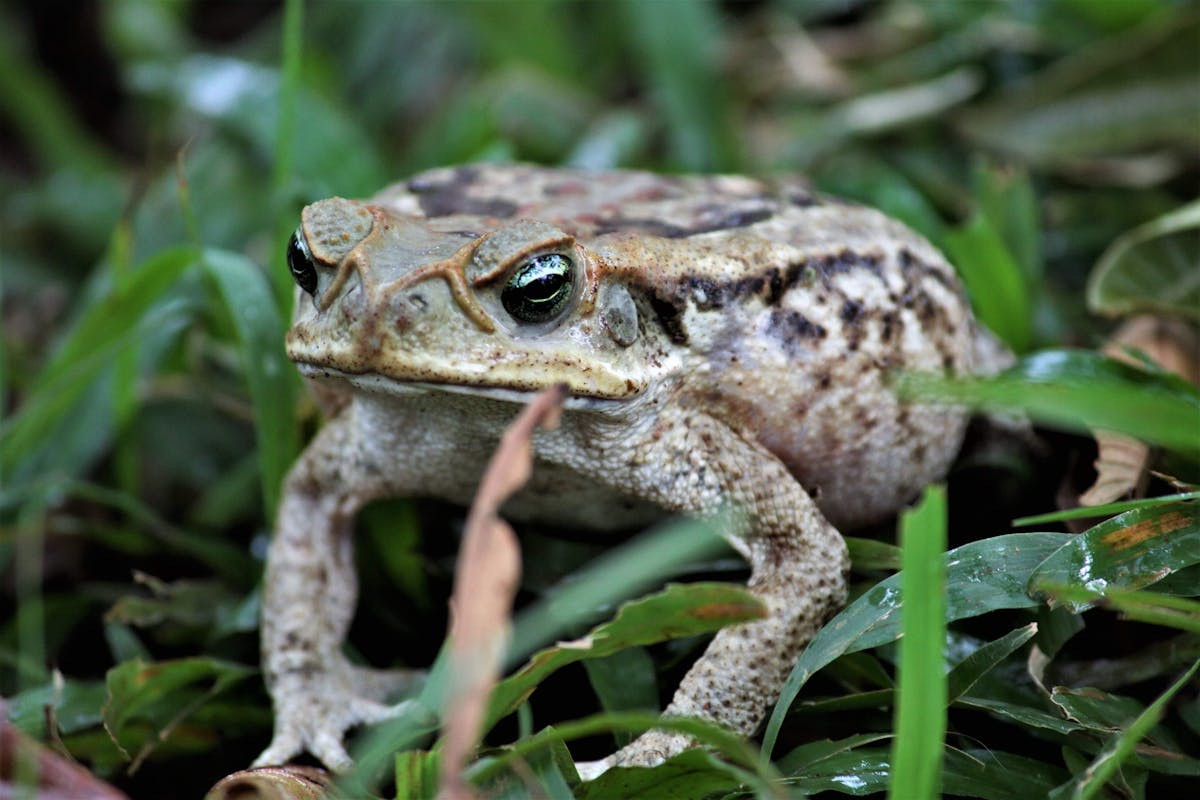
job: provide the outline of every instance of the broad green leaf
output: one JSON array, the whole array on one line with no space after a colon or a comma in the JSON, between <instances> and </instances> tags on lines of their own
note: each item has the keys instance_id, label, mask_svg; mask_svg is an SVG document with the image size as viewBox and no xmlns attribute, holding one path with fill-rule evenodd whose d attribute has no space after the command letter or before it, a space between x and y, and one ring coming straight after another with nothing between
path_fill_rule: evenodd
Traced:
<instances>
[{"instance_id":1,"label":"broad green leaf","mask_svg":"<svg viewBox=\"0 0 1200 800\"><path fill-rule=\"evenodd\" d=\"M102 682L67 679L58 686L57 682L24 691L7 699L7 718L14 725L29 735L41 738L46 736L47 711L52 709L58 728L57 733L69 734L98 725L101 720L100 710L106 696L106 688Z\"/></svg>"},{"instance_id":2,"label":"broad green leaf","mask_svg":"<svg viewBox=\"0 0 1200 800\"><path fill-rule=\"evenodd\" d=\"M615 603L661 584L664 579L678 573L685 565L728 551L728 546L717 533L737 524L729 515L719 515L710 519L679 519L652 530L630 541L621 547L598 556L535 604L517 615L508 654L509 666L514 666L536 648L586 624L593 623Z\"/></svg>"},{"instance_id":3,"label":"broad green leaf","mask_svg":"<svg viewBox=\"0 0 1200 800\"><path fill-rule=\"evenodd\" d=\"M230 686L254 674L255 670L240 664L207 657L195 657L151 663L136 660L123 663L109 670L105 679L109 696L102 711L104 726L121 748L140 757L167 739L180 723L205 703Z\"/></svg>"},{"instance_id":4,"label":"broad green leaf","mask_svg":"<svg viewBox=\"0 0 1200 800\"><path fill-rule=\"evenodd\" d=\"M1031 533L1006 535L970 543L945 554L947 621L973 617L998 609L1028 608L1038 605L1027 593L1026 584L1033 569L1071 537L1065 534ZM814 673L842 654L875 647L896 640L900 633L900 575L893 575L873 587L844 609L817 634L794 665L768 723L763 745L764 752L771 752L789 707L801 688Z\"/></svg>"},{"instance_id":5,"label":"broad green leaf","mask_svg":"<svg viewBox=\"0 0 1200 800\"><path fill-rule=\"evenodd\" d=\"M947 691L944 648L946 639L945 604L942 593L946 578L943 556L946 539L946 497L944 487L936 486L928 488L920 504L901 516L902 571L901 576L902 602L898 697L895 719L896 736L892 749L893 778L888 789L888 798L933 798L940 793L940 766L946 727L946 703Z\"/></svg>"},{"instance_id":6,"label":"broad green leaf","mask_svg":"<svg viewBox=\"0 0 1200 800\"><path fill-rule=\"evenodd\" d=\"M468 770L469 777L479 784L492 779L513 763L556 743L611 731L641 732L653 728L685 734L704 746L714 749L722 758L704 757L696 751L685 752L657 767L615 767L580 787L581 797L601 798L636 797L646 800L663 795L653 794L656 771L678 760L688 765L685 771L692 772L697 761L706 768L725 771L729 788L743 785L765 797L778 796L777 785L782 778L770 763L756 758L754 750L744 738L713 722L687 717L661 717L656 713L634 712L605 712L582 719L561 724L520 741L500 755L479 761ZM617 794L627 784L637 794Z\"/></svg>"},{"instance_id":7,"label":"broad green leaf","mask_svg":"<svg viewBox=\"0 0 1200 800\"><path fill-rule=\"evenodd\" d=\"M623 605L611 621L598 626L579 639L545 649L533 655L524 667L498 685L493 692L485 729L511 713L533 692L546 676L568 664L587 659L604 657L627 647L712 632L724 626L761 618L765 612L760 601L745 588L721 583L693 583L689 584L670 584L660 592Z\"/></svg>"},{"instance_id":8,"label":"broad green leaf","mask_svg":"<svg viewBox=\"0 0 1200 800\"><path fill-rule=\"evenodd\" d=\"M982 710L1022 728L1049 731L1063 736L1086 730L1084 726L1034 707L996 699L964 695L958 699L958 706Z\"/></svg>"},{"instance_id":9,"label":"broad green leaf","mask_svg":"<svg viewBox=\"0 0 1200 800\"><path fill-rule=\"evenodd\" d=\"M688 800L732 790L742 783L716 756L702 750L691 750L677 756L654 768L622 768L606 773L595 780L584 783L577 789L576 796L583 800Z\"/></svg>"},{"instance_id":10,"label":"broad green leaf","mask_svg":"<svg viewBox=\"0 0 1200 800\"><path fill-rule=\"evenodd\" d=\"M1016 352L1027 350L1031 341L1031 305L1027 279L1020 265L988 218L977 212L965 225L945 233L942 243L951 261L962 278L978 317Z\"/></svg>"},{"instance_id":11,"label":"broad green leaf","mask_svg":"<svg viewBox=\"0 0 1200 800\"><path fill-rule=\"evenodd\" d=\"M250 395L254 407L264 503L268 519L273 519L283 478L298 452L298 435L293 417L296 383L295 374L283 350L284 326L274 301L272 290L261 270L252 262L240 254L219 250L206 250L202 256L205 269L216 284L235 323Z\"/></svg>"},{"instance_id":12,"label":"broad green leaf","mask_svg":"<svg viewBox=\"0 0 1200 800\"><path fill-rule=\"evenodd\" d=\"M1100 523L1079 536L1074 537L1036 569L1030 577L1030 590L1043 591L1042 587L1057 585L1072 586L1099 592L1109 588L1135 589L1151 585L1171 573L1200 562L1200 503L1191 502L1135 509Z\"/></svg>"},{"instance_id":13,"label":"broad green leaf","mask_svg":"<svg viewBox=\"0 0 1200 800\"><path fill-rule=\"evenodd\" d=\"M1128 434L1150 443L1162 445L1193 458L1200 458L1200 391L1181 379L1165 372L1148 372L1085 350L1044 350L1023 358L1013 367L994 377L960 380L908 374L900 376L897 389L907 396L956 402L987 410L1021 410L1045 424L1081 431L1098 428Z\"/></svg>"},{"instance_id":14,"label":"broad green leaf","mask_svg":"<svg viewBox=\"0 0 1200 800\"><path fill-rule=\"evenodd\" d=\"M1091 312L1112 316L1146 313L1174 315L1200 320L1200 201L1195 201L1133 229L1118 237L1102 255L1089 277L1087 288L1087 303Z\"/></svg>"},{"instance_id":15,"label":"broad green leaf","mask_svg":"<svg viewBox=\"0 0 1200 800\"><path fill-rule=\"evenodd\" d=\"M890 738L890 734L882 733L869 733L848 737L838 740L820 740L800 745L775 762L778 769L785 774L793 776L802 776L815 769L820 769L821 762L837 757L882 740Z\"/></svg>"}]
</instances>

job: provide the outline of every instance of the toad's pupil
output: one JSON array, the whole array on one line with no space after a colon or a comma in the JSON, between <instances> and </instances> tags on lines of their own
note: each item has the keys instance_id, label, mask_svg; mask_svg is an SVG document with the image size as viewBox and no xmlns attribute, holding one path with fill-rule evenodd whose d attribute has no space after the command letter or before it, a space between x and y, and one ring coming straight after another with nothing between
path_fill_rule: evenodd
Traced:
<instances>
[{"instance_id":1,"label":"toad's pupil","mask_svg":"<svg viewBox=\"0 0 1200 800\"><path fill-rule=\"evenodd\" d=\"M306 243L299 229L289 240L286 256L289 269L298 286L310 295L314 295L317 287L318 279L316 269Z\"/></svg>"},{"instance_id":2,"label":"toad's pupil","mask_svg":"<svg viewBox=\"0 0 1200 800\"><path fill-rule=\"evenodd\" d=\"M501 294L501 300L507 312L520 321L530 323L546 322L557 316L565 307L572 293L574 264L570 259L563 255L554 253L537 256L530 259L513 274Z\"/></svg>"}]
</instances>

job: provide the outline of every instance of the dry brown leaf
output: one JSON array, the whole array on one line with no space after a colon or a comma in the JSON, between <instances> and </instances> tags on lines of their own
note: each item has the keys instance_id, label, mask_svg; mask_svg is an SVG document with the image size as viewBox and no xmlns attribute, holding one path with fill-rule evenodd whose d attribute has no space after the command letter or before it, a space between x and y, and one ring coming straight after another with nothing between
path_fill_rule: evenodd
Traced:
<instances>
[{"instance_id":1,"label":"dry brown leaf","mask_svg":"<svg viewBox=\"0 0 1200 800\"><path fill-rule=\"evenodd\" d=\"M25 735L7 721L8 709L0 701L0 797L35 797L39 800L128 800L126 795L90 773L82 767ZM30 792L30 787L22 781L35 777L37 781L36 793Z\"/></svg>"},{"instance_id":2,"label":"dry brown leaf","mask_svg":"<svg viewBox=\"0 0 1200 800\"><path fill-rule=\"evenodd\" d=\"M532 436L537 427L555 428L567 388L560 386L541 392L509 426L492 457L468 515L451 597L451 653L441 762L440 797L449 800L461 800L474 796L460 773L477 743L490 691L499 676L510 623L512 606L520 577L520 549L513 530L499 517L499 509L506 499L528 481L532 471Z\"/></svg>"},{"instance_id":3,"label":"dry brown leaf","mask_svg":"<svg viewBox=\"0 0 1200 800\"><path fill-rule=\"evenodd\" d=\"M1200 338L1192 327L1180 320L1141 315L1128 319L1101 350L1108 356L1137 366L1139 362L1129 353L1129 349L1137 350L1164 369L1176 373L1195 385L1200 385ZM1097 474L1095 482L1079 498L1080 506L1095 506L1115 501L1130 493L1139 494L1144 489L1150 453L1149 447L1135 438L1098 429L1094 434L1098 449L1095 467Z\"/></svg>"}]
</instances>

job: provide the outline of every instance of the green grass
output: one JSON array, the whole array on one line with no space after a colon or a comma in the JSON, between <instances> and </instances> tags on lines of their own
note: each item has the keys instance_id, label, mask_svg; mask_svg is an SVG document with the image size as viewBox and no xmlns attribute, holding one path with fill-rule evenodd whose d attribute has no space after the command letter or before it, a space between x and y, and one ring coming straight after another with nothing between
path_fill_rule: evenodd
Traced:
<instances>
[{"instance_id":1,"label":"green grass","mask_svg":"<svg viewBox=\"0 0 1200 800\"><path fill-rule=\"evenodd\" d=\"M49 30L87 69L57 57L22 6L0 10L0 276L4 315L0 370L0 562L8 575L0 620L0 690L19 729L57 746L133 798L197 794L251 760L270 735L270 706L257 671L258 578L281 478L320 417L281 348L293 288L281 255L303 204L332 194L359 198L424 167L493 159L676 171L807 172L816 188L879 207L921 231L955 260L978 314L1022 356L1014 368L988 380L950 383L904 379L901 389L1031 416L1045 434L1038 448L982 442L916 512L852 535L852 598L798 659L760 738L748 741L694 721L675 724L710 745L649 771L618 771L579 785L566 748L596 758L655 722L654 708L715 626L673 624L716 596L738 609L745 571L688 525L619 544L521 530L526 575L508 672L493 698L488 735L468 777L497 797L608 797L959 796L997 799L1181 796L1200 774L1200 702L1196 687L1200 577L1200 393L1183 379L1102 359L1094 352L1122 319L1143 312L1195 324L1200 76L1193 57L1200 13L1196 2L1075 0L1021 3L803 2L462 2L245 4L222 13L200 3L99 3L95 25ZM350 648L375 663L438 664L455 542L453 515L392 501L371 506L358 522L363 598ZM358 793L427 795L437 782L440 665L411 715L358 736ZM1056 513L1058 498L1087 487L1092 428L1120 431L1154 445L1147 501L1121 502L1080 514ZM604 641L590 652L553 645L591 631Z\"/></svg>"}]
</instances>

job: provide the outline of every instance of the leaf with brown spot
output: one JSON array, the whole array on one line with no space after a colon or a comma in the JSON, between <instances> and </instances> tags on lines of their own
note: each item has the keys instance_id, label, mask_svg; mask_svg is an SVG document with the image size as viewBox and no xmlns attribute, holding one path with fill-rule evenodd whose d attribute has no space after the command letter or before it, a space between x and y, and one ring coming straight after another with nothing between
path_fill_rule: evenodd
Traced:
<instances>
[{"instance_id":1,"label":"leaf with brown spot","mask_svg":"<svg viewBox=\"0 0 1200 800\"><path fill-rule=\"evenodd\" d=\"M1200 562L1200 503L1184 502L1138 508L1109 519L1073 538L1047 558L1030 576L1030 590L1044 593L1054 586L1078 587L1099 593L1109 588L1136 589L1151 585L1172 573ZM1077 612L1091 604L1068 600L1065 604Z\"/></svg>"},{"instance_id":2,"label":"leaf with brown spot","mask_svg":"<svg viewBox=\"0 0 1200 800\"><path fill-rule=\"evenodd\" d=\"M473 794L462 777L462 769L479 738L491 688L499 677L511 619L511 612L520 577L520 548L513 531L499 516L499 507L527 482L532 472L532 437L536 427L556 427L565 393L563 385L541 392L510 425L492 457L468 515L451 597L450 664L446 703L439 796L446 798L469 798Z\"/></svg>"}]
</instances>

